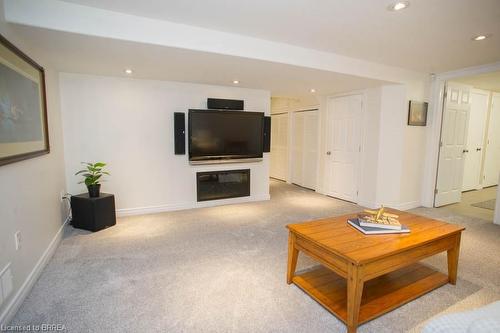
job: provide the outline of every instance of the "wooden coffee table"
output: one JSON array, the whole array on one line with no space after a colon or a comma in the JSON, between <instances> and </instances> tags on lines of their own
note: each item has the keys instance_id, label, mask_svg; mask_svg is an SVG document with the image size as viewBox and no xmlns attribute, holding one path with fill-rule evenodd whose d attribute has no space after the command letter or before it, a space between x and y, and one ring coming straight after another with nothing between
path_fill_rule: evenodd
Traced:
<instances>
[{"instance_id":1,"label":"wooden coffee table","mask_svg":"<svg viewBox=\"0 0 500 333\"><path fill-rule=\"evenodd\" d=\"M287 284L294 283L346 324L349 332L355 332L358 326L447 283L456 284L461 231L463 227L416 215L391 209L390 212L400 215L400 221L411 229L410 234L365 235L348 225L347 219L358 215L354 214L302 223L289 225ZM423 259L447 250L448 268L448 276L418 262ZM318 268L313 269L299 275L295 275L296 264L299 250L323 264Z\"/></svg>"}]
</instances>

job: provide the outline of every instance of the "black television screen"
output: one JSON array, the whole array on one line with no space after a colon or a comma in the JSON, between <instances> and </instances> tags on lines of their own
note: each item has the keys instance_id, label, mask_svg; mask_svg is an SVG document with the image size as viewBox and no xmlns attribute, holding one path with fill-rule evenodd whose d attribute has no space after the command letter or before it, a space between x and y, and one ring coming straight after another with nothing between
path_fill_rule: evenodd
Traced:
<instances>
[{"instance_id":1,"label":"black television screen","mask_svg":"<svg viewBox=\"0 0 500 333\"><path fill-rule=\"evenodd\" d=\"M260 112L238 111L191 110L189 110L188 128L189 130L189 160L194 161L225 159L252 158L261 158L263 154L263 133L264 113Z\"/></svg>"}]
</instances>

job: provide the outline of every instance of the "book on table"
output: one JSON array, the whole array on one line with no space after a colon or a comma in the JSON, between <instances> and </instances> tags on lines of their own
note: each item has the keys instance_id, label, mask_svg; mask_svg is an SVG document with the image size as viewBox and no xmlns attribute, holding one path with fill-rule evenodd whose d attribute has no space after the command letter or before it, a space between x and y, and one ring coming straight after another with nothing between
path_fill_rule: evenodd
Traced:
<instances>
[{"instance_id":1,"label":"book on table","mask_svg":"<svg viewBox=\"0 0 500 333\"><path fill-rule=\"evenodd\" d=\"M360 224L360 219L358 218L354 218L352 219L348 219L348 223L353 227L360 231L361 232L368 235L375 234L390 234L405 233L409 233L410 229L406 226L402 225L400 229L390 229L379 227L364 226Z\"/></svg>"}]
</instances>

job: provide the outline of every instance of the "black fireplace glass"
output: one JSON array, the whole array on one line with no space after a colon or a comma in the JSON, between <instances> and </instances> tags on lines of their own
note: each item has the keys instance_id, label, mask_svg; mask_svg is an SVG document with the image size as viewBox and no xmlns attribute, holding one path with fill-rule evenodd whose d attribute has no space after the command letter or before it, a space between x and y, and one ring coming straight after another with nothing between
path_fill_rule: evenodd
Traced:
<instances>
[{"instance_id":1,"label":"black fireplace glass","mask_svg":"<svg viewBox=\"0 0 500 333\"><path fill-rule=\"evenodd\" d=\"M204 201L239 197L250 196L250 169L244 169L242 170L228 170L220 171L198 172L197 175L197 201Z\"/></svg>"}]
</instances>

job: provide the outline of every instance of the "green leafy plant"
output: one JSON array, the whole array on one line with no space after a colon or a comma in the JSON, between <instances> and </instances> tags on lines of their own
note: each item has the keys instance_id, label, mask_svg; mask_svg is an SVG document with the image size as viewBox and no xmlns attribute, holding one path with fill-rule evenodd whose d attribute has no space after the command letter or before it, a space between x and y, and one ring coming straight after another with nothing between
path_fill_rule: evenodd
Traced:
<instances>
[{"instance_id":1,"label":"green leafy plant","mask_svg":"<svg viewBox=\"0 0 500 333\"><path fill-rule=\"evenodd\" d=\"M79 171L74 175L81 175L86 178L78 184L85 183L86 186L96 185L100 184L101 178L104 175L110 175L108 172L103 170L106 165L107 164L102 162L92 163L82 162L82 164L86 165L86 168Z\"/></svg>"}]
</instances>

